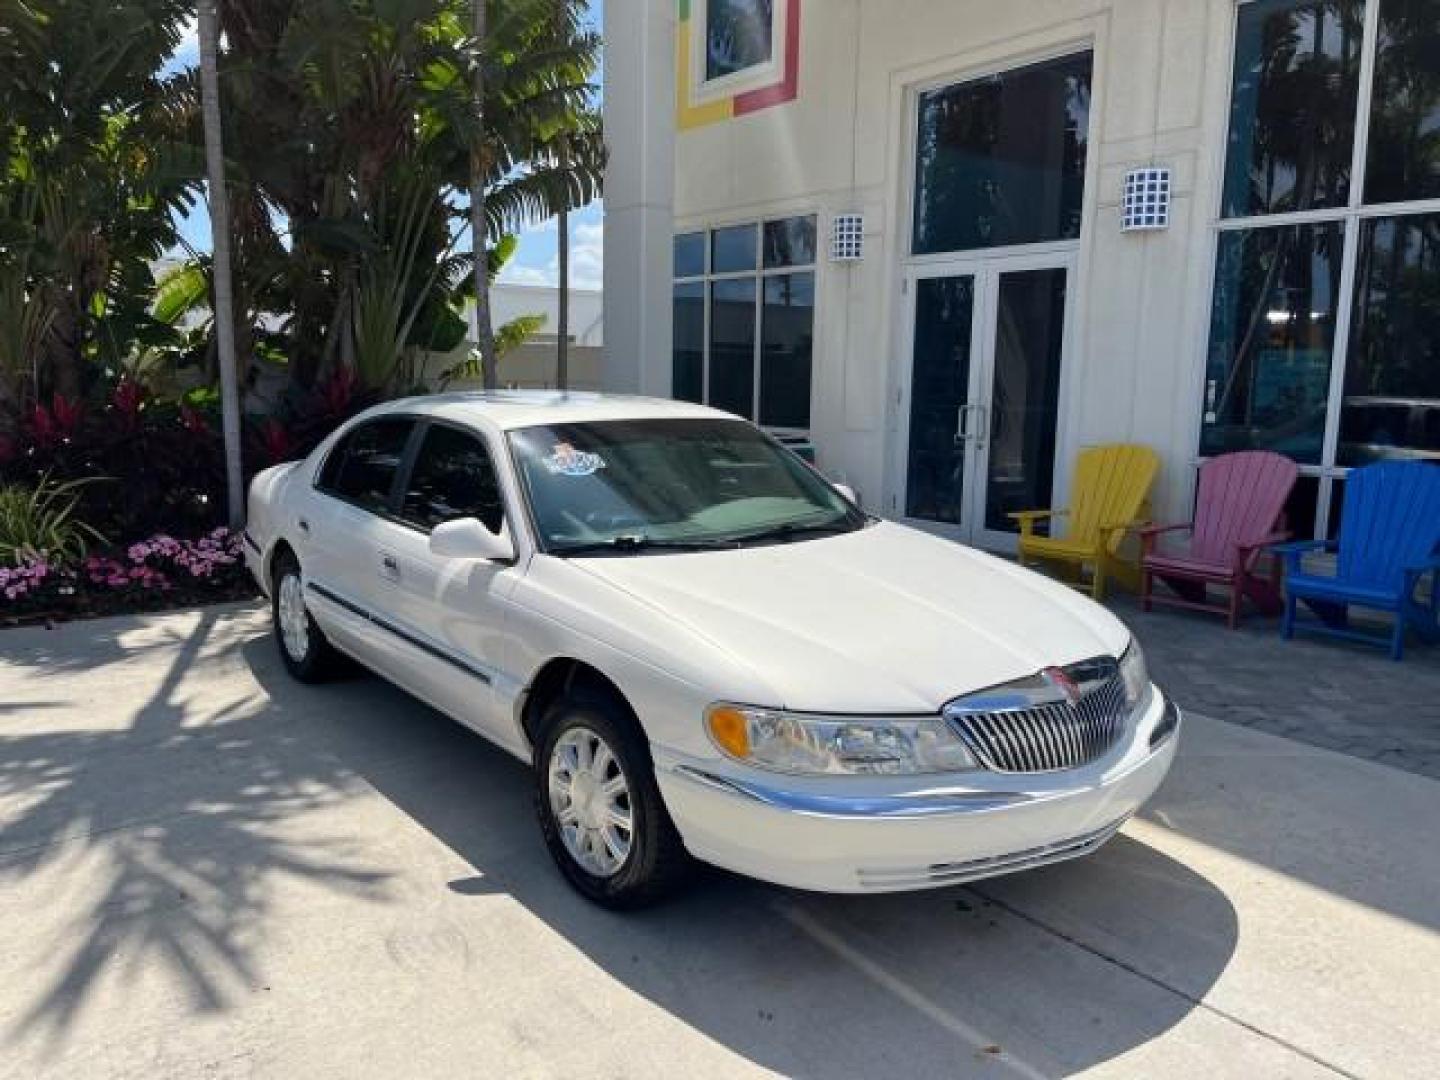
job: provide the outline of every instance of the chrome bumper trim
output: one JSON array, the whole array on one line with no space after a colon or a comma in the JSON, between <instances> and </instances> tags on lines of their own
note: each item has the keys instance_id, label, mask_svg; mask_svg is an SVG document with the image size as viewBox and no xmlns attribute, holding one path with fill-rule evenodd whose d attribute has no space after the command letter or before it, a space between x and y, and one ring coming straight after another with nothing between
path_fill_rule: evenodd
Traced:
<instances>
[{"instance_id":1,"label":"chrome bumper trim","mask_svg":"<svg viewBox=\"0 0 1440 1080\"><path fill-rule=\"evenodd\" d=\"M742 797L778 809L801 814L834 818L871 819L925 818L942 815L984 812L1033 801L1035 797L1024 793L960 792L943 790L868 797L834 795L776 788L751 781L720 776L688 765L676 765L670 771L677 775L715 790Z\"/></svg>"},{"instance_id":2,"label":"chrome bumper trim","mask_svg":"<svg viewBox=\"0 0 1440 1080\"><path fill-rule=\"evenodd\" d=\"M1148 748L1153 754L1168 741L1178 736L1183 720L1183 713L1173 700L1166 696L1161 716L1149 735Z\"/></svg>"},{"instance_id":3,"label":"chrome bumper trim","mask_svg":"<svg viewBox=\"0 0 1440 1080\"><path fill-rule=\"evenodd\" d=\"M1088 855L1104 845L1122 826L1129 815L1099 829L1081 836L1016 852L958 862L879 870L861 868L856 872L861 886L892 889L896 887L959 883L1037 867Z\"/></svg>"}]
</instances>

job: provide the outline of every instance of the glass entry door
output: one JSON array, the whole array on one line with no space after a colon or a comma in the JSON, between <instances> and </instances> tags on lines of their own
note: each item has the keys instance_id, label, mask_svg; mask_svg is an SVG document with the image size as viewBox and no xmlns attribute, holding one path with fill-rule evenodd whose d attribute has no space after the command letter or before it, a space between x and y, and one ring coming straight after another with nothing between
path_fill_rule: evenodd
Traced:
<instances>
[{"instance_id":1,"label":"glass entry door","mask_svg":"<svg viewBox=\"0 0 1440 1080\"><path fill-rule=\"evenodd\" d=\"M1009 513L1052 505L1059 426L1062 369L1072 257L1050 254L943 264L914 270L906 281L909 300L909 381L902 394L900 475L895 509L913 524L992 549L1012 550L1017 529Z\"/></svg>"}]
</instances>

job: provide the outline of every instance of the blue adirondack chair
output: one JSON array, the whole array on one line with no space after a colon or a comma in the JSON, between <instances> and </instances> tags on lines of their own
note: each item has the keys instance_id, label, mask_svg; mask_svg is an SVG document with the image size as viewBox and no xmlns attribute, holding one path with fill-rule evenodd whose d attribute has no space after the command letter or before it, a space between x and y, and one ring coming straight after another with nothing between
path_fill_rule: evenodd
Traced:
<instances>
[{"instance_id":1,"label":"blue adirondack chair","mask_svg":"<svg viewBox=\"0 0 1440 1080\"><path fill-rule=\"evenodd\" d=\"M1286 595L1282 634L1287 640L1299 629L1388 647L1392 659L1401 660L1407 627L1412 627L1427 641L1440 639L1440 508L1440 465L1412 461L1380 463L1353 470L1346 479L1342 522L1338 541L1291 542L1271 548L1285 559ZM1389 639L1351 629L1347 617L1351 605L1391 612L1395 622ZM1336 574L1325 576L1305 572L1301 565L1302 554L1323 549L1337 551ZM1427 573L1432 579L1429 600L1422 604L1415 594ZM1304 601L1319 621L1296 619L1297 601Z\"/></svg>"}]
</instances>

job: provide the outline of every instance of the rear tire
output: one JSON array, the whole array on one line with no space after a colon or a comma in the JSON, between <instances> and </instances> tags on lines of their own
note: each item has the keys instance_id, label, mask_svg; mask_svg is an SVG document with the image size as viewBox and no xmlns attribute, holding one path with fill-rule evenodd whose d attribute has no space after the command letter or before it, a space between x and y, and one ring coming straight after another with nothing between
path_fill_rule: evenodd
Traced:
<instances>
[{"instance_id":1,"label":"rear tire","mask_svg":"<svg viewBox=\"0 0 1440 1080\"><path fill-rule=\"evenodd\" d=\"M288 672L299 681L309 683L322 681L334 672L339 657L306 607L304 600L303 579L297 559L287 550L276 556L272 579L272 628L282 660Z\"/></svg>"},{"instance_id":2,"label":"rear tire","mask_svg":"<svg viewBox=\"0 0 1440 1080\"><path fill-rule=\"evenodd\" d=\"M536 810L545 842L555 862L570 884L590 901L611 909L634 909L654 903L674 890L685 878L692 864L665 806L656 783L648 744L636 721L622 705L603 696L563 696L545 711L534 766Z\"/></svg>"}]
</instances>

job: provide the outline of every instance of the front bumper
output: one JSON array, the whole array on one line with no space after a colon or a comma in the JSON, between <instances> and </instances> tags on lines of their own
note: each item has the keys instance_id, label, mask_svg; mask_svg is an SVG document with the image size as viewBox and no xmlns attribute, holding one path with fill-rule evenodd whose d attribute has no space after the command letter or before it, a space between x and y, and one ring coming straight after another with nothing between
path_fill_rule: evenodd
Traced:
<instances>
[{"instance_id":1,"label":"front bumper","mask_svg":"<svg viewBox=\"0 0 1440 1080\"><path fill-rule=\"evenodd\" d=\"M705 764L657 756L657 778L668 809L690 852L701 860L765 881L823 892L883 892L939 887L1053 863L1093 852L1151 797L1169 770L1178 742L1179 710L1156 690L1136 724L1130 743L1103 761L1065 773L1043 776L966 774L966 788L947 787L928 776L929 786L836 794L836 783L792 782L794 778L711 769ZM1149 736L1164 724L1176 728L1152 750Z\"/></svg>"}]
</instances>

